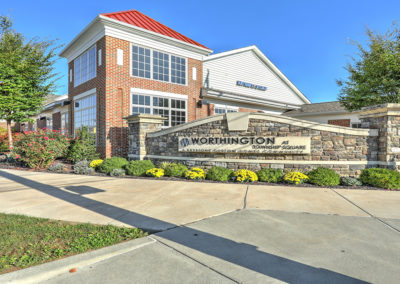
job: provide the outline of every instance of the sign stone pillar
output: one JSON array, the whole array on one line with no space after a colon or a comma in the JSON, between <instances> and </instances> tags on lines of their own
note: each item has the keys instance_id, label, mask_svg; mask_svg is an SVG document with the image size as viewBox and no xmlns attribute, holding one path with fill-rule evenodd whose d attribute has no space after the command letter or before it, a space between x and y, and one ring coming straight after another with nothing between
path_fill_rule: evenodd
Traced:
<instances>
[{"instance_id":1,"label":"sign stone pillar","mask_svg":"<svg viewBox=\"0 0 400 284\"><path fill-rule=\"evenodd\" d=\"M147 153L146 148L146 139L147 133L156 131L161 130L162 125L165 119L159 115L139 114L135 114L125 118L127 121L129 129L128 142L129 140L128 155L129 160L143 160L143 159Z\"/></svg>"},{"instance_id":2,"label":"sign stone pillar","mask_svg":"<svg viewBox=\"0 0 400 284\"><path fill-rule=\"evenodd\" d=\"M377 160L382 163L380 167L385 167L395 169L399 169L398 167L400 159L400 104L389 103L363 108L359 115L362 124L362 128L378 129L379 133L377 144Z\"/></svg>"}]
</instances>

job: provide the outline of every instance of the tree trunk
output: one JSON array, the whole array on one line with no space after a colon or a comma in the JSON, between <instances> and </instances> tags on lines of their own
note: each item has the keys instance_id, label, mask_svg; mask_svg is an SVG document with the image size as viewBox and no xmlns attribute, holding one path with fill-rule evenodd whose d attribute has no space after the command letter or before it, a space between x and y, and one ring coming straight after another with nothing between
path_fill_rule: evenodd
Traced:
<instances>
[{"instance_id":1,"label":"tree trunk","mask_svg":"<svg viewBox=\"0 0 400 284\"><path fill-rule=\"evenodd\" d=\"M10 151L14 150L13 149L13 141L11 127L11 121L9 120L7 120L7 130L8 134L9 146Z\"/></svg>"}]
</instances>

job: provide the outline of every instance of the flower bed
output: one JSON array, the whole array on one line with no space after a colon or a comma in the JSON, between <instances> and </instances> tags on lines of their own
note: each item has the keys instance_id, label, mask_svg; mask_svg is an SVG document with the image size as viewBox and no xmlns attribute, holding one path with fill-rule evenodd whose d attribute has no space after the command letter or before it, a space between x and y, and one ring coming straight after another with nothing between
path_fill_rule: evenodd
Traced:
<instances>
[{"instance_id":1,"label":"flower bed","mask_svg":"<svg viewBox=\"0 0 400 284\"><path fill-rule=\"evenodd\" d=\"M184 164L163 162L156 166L150 160L134 161L128 162L125 158L115 157L102 160L88 150L89 156L93 156L94 160L80 160L73 164L71 160L67 160L70 139L55 131L40 130L36 132L27 132L16 136L18 150L5 156L0 156L0 167L22 169L31 168L35 170L48 171L59 173L71 173L89 175L104 175L127 178L131 177L142 178L150 178L176 180L184 180L200 182L251 183L255 184L312 187L320 187L362 189L379 189L400 190L400 173L394 170L375 168L366 169L362 171L360 179L352 177L341 177L332 169L320 167L308 172L283 171L279 169L264 168L256 172L245 169L236 170L215 166L207 170L197 167L188 169ZM77 143L75 138L73 146Z\"/></svg>"}]
</instances>

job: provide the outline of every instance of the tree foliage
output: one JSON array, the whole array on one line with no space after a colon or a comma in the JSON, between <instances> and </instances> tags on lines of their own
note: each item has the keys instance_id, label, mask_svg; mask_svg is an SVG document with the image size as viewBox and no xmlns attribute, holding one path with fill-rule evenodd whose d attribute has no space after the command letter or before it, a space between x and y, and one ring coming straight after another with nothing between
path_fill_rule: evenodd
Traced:
<instances>
[{"instance_id":1,"label":"tree foliage","mask_svg":"<svg viewBox=\"0 0 400 284\"><path fill-rule=\"evenodd\" d=\"M46 96L53 91L56 82L53 64L54 65L57 47L54 47L54 41L44 41L36 38L31 40L26 40L24 36L12 29L12 22L9 17L0 16L0 82L0 119L6 119L9 125L11 121L18 122L22 122L29 121L29 117L39 112Z\"/></svg>"},{"instance_id":2,"label":"tree foliage","mask_svg":"<svg viewBox=\"0 0 400 284\"><path fill-rule=\"evenodd\" d=\"M368 42L368 47L364 48L360 43L355 43L359 51L357 58L351 58L352 62L347 64L345 68L349 74L347 80L338 80L337 83L341 88L339 100L344 107L350 111L358 110L366 106L388 103L400 103L400 31L397 25L394 24L390 30L383 34L367 30Z\"/></svg>"}]
</instances>

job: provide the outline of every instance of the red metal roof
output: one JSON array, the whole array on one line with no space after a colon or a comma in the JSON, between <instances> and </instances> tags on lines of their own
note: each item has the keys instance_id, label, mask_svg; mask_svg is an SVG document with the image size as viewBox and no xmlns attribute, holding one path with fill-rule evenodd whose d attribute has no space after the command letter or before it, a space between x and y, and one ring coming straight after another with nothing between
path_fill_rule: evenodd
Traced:
<instances>
[{"instance_id":1,"label":"red metal roof","mask_svg":"<svg viewBox=\"0 0 400 284\"><path fill-rule=\"evenodd\" d=\"M129 24L157 33L173 38L195 45L209 49L201 44L185 36L166 26L151 18L136 10L129 10L125 11L101 14L101 15Z\"/></svg>"}]
</instances>

